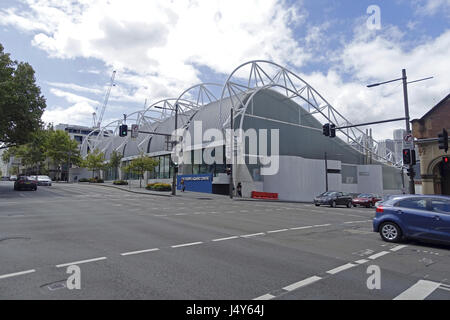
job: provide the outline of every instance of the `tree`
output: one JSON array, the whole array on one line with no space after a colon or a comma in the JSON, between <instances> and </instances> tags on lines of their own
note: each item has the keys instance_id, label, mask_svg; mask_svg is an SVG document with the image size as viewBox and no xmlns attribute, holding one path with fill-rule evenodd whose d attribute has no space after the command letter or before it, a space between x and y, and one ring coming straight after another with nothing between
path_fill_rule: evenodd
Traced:
<instances>
[{"instance_id":1,"label":"tree","mask_svg":"<svg viewBox=\"0 0 450 320\"><path fill-rule=\"evenodd\" d=\"M115 149L111 154L109 162L109 167L114 169L114 178L116 181L117 177L117 173L121 163L121 159L123 158L123 155L118 152Z\"/></svg>"},{"instance_id":2,"label":"tree","mask_svg":"<svg viewBox=\"0 0 450 320\"><path fill-rule=\"evenodd\" d=\"M51 159L56 166L58 167L60 172L63 164L67 164L69 168L73 165L79 165L81 162L80 152L78 144L76 141L71 139L68 133L62 130L48 130L48 136L46 140L45 146L46 150L45 152L45 156Z\"/></svg>"},{"instance_id":3,"label":"tree","mask_svg":"<svg viewBox=\"0 0 450 320\"><path fill-rule=\"evenodd\" d=\"M159 161L147 156L144 156L142 153L138 158L131 160L130 164L124 167L124 170L128 173L133 173L138 175L139 177L140 184L140 188L142 188L142 179L145 172L149 171L153 171L155 167L159 164Z\"/></svg>"},{"instance_id":4,"label":"tree","mask_svg":"<svg viewBox=\"0 0 450 320\"><path fill-rule=\"evenodd\" d=\"M105 155L97 149L94 150L94 151L88 154L85 160L83 160L81 166L88 169L92 172L93 176L91 177L95 178L94 177L95 172L98 172L106 167L105 163Z\"/></svg>"},{"instance_id":5,"label":"tree","mask_svg":"<svg viewBox=\"0 0 450 320\"><path fill-rule=\"evenodd\" d=\"M12 61L9 54L5 53L2 45L0 43L0 148L5 148L30 142L31 138L31 134L41 127L41 117L46 106L45 98L41 94L40 88L35 83L35 73L32 67L27 63Z\"/></svg>"}]
</instances>

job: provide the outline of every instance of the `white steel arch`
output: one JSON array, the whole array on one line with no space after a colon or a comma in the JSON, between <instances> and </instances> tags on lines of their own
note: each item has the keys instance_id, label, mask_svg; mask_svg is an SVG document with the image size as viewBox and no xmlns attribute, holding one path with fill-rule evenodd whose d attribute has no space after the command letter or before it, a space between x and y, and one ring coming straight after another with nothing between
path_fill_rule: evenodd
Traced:
<instances>
[{"instance_id":1,"label":"white steel arch","mask_svg":"<svg viewBox=\"0 0 450 320\"><path fill-rule=\"evenodd\" d=\"M229 110L224 109L224 100L229 99L234 112L234 118L245 113L248 104L257 92L263 89L271 88L283 94L289 99L294 100L309 113L322 123L333 123L338 127L351 125L351 123L338 111L318 92L308 83L303 79L286 68L270 61L262 60L254 60L242 64L232 71L224 84L221 96L219 112L219 124L223 124L223 128L228 127L230 123L230 115ZM393 152L389 150L386 155L380 155L379 152L378 142L370 138L360 128L351 128L344 130L339 130L338 135L351 146L359 152L366 151L372 154L375 158L400 167L400 164L394 162ZM250 94L251 98L242 99Z\"/></svg>"}]
</instances>

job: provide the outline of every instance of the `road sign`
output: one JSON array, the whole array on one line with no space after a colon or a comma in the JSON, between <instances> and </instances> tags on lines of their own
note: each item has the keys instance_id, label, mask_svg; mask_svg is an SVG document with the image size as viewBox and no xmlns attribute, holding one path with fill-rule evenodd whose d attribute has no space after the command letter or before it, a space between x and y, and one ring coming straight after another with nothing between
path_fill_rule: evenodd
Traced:
<instances>
[{"instance_id":1,"label":"road sign","mask_svg":"<svg viewBox=\"0 0 450 320\"><path fill-rule=\"evenodd\" d=\"M406 134L404 137L404 148L407 149L414 149L413 142L413 138L412 134Z\"/></svg>"},{"instance_id":2,"label":"road sign","mask_svg":"<svg viewBox=\"0 0 450 320\"><path fill-rule=\"evenodd\" d=\"M135 124L132 124L131 129L131 138L135 139L136 138L138 137L139 133L139 125Z\"/></svg>"}]
</instances>

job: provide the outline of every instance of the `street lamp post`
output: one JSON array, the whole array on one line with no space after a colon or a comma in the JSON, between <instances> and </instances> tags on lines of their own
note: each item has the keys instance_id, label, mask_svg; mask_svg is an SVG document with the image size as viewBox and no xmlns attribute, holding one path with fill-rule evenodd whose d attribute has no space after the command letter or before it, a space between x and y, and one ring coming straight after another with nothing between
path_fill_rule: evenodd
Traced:
<instances>
[{"instance_id":1,"label":"street lamp post","mask_svg":"<svg viewBox=\"0 0 450 320\"><path fill-rule=\"evenodd\" d=\"M407 135L411 134L410 119L409 111L408 94L407 87L408 83L413 83L426 80L432 79L434 77L429 77L409 82L407 80L406 69L402 69L402 77L397 79L387 81L379 83L372 84L366 86L369 88L397 81L402 80L403 84L404 105L406 133ZM413 166L410 162L409 167L410 176L409 185L409 190L410 194L415 194L415 188L414 181L415 173L413 169Z\"/></svg>"},{"instance_id":2,"label":"street lamp post","mask_svg":"<svg viewBox=\"0 0 450 320\"><path fill-rule=\"evenodd\" d=\"M177 177L177 165L172 161L173 167L173 171L172 190L172 195L176 196ZM175 124L174 124L176 139L178 138L177 135L177 127L178 109L178 104L175 104ZM176 140L172 147L172 150L176 149L176 146L178 141Z\"/></svg>"},{"instance_id":3,"label":"street lamp post","mask_svg":"<svg viewBox=\"0 0 450 320\"><path fill-rule=\"evenodd\" d=\"M233 107L231 108L230 119L231 136L230 143L230 157L231 161L230 166L230 176L229 193L230 199L233 199L233 191L234 185L233 176L234 170L233 166L234 158L234 112Z\"/></svg>"}]
</instances>

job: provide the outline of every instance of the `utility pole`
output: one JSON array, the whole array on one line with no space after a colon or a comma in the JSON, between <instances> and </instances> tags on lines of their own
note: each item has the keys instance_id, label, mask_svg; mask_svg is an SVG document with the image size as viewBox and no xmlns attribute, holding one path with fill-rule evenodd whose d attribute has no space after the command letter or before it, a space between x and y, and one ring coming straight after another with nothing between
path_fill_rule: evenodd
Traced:
<instances>
[{"instance_id":1,"label":"utility pole","mask_svg":"<svg viewBox=\"0 0 450 320\"><path fill-rule=\"evenodd\" d=\"M324 155L325 163L325 174L326 190L324 191L328 192L328 170L327 157L327 153L326 151Z\"/></svg>"},{"instance_id":2,"label":"utility pole","mask_svg":"<svg viewBox=\"0 0 450 320\"><path fill-rule=\"evenodd\" d=\"M177 178L177 163L176 165L172 159L173 169L172 189L172 195L176 196ZM177 132L177 128L178 108L179 108L178 104L175 104L175 122L174 127L175 131L176 139L178 139ZM176 147L178 141L176 140L173 145L172 147L172 151L173 151L177 148Z\"/></svg>"},{"instance_id":3,"label":"utility pole","mask_svg":"<svg viewBox=\"0 0 450 320\"><path fill-rule=\"evenodd\" d=\"M233 175L234 171L233 167L234 157L234 122L233 107L231 107L230 124L231 131L230 150L230 163L231 161L230 168L230 176L229 193L230 199L233 199L233 183L234 185L233 179Z\"/></svg>"},{"instance_id":4,"label":"utility pole","mask_svg":"<svg viewBox=\"0 0 450 320\"><path fill-rule=\"evenodd\" d=\"M413 83L431 79L434 77L429 77L409 82L407 80L406 69L402 69L402 77L397 79L386 81L384 82L367 85L368 88L370 88L389 83L397 81L402 80L403 84L404 104L405 117L406 133L407 135L411 134L410 122L409 109L408 96L407 85ZM410 162L408 170L410 179L409 182L409 194L415 194L415 190L414 179L415 173L413 169L413 166Z\"/></svg>"},{"instance_id":5,"label":"utility pole","mask_svg":"<svg viewBox=\"0 0 450 320\"><path fill-rule=\"evenodd\" d=\"M406 133L407 135L411 134L410 120L409 109L408 97L407 84L407 80L406 69L403 69L402 72L403 87L404 97L404 103L405 115ZM415 194L415 186L414 181L415 173L413 169L413 165L409 164L410 179L409 182L409 193L411 194Z\"/></svg>"}]
</instances>

